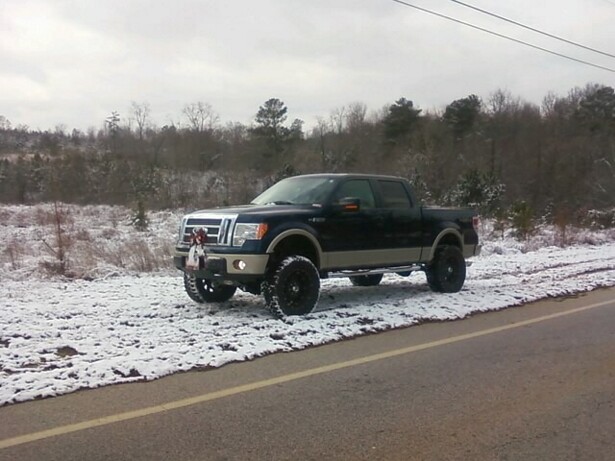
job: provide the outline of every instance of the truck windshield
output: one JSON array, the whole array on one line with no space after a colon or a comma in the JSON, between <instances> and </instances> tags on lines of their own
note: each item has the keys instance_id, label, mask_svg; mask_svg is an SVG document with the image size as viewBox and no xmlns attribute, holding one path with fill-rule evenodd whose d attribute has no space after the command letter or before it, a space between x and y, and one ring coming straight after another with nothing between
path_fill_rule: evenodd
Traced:
<instances>
[{"instance_id":1,"label":"truck windshield","mask_svg":"<svg viewBox=\"0 0 615 461\"><path fill-rule=\"evenodd\" d=\"M330 178L314 177L295 177L282 180L271 187L255 198L251 203L256 205L279 204L323 204L333 189L334 184L334 180Z\"/></svg>"}]
</instances>

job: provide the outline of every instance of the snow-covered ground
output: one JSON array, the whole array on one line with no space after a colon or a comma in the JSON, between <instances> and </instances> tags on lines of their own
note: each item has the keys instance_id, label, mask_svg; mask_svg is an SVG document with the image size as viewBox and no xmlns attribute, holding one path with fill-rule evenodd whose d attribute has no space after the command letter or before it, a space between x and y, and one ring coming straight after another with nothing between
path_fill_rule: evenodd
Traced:
<instances>
[{"instance_id":1,"label":"snow-covered ground","mask_svg":"<svg viewBox=\"0 0 615 461\"><path fill-rule=\"evenodd\" d=\"M422 272L405 278L395 275L386 276L379 287L354 287L345 279L323 280L319 306L313 314L283 321L272 318L260 297L239 292L231 301L217 306L197 305L184 294L181 275L168 266L180 213L162 212L150 214L150 230L140 234L130 224L130 210L111 207L63 207L66 249L73 280L55 275L48 268L56 261L57 241L54 237L53 206L33 207L0 207L0 315L0 405L110 384L156 378L183 370L213 367L281 351L289 351L377 331L413 325L424 321L460 319L477 312L496 310L547 297L564 295L615 285L615 231L568 230L566 238L571 245L563 248L553 245L562 241L562 235L552 228L543 227L539 235L522 244L506 234L495 239L487 224L482 233L484 252L469 269L464 290L455 294L433 294L428 288Z\"/></svg>"}]
</instances>

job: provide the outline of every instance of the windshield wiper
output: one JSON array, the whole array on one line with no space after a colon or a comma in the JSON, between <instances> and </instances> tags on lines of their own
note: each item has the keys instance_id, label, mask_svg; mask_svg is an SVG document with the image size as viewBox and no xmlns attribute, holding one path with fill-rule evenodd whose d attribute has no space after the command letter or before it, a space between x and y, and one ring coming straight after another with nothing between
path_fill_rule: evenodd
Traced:
<instances>
[{"instance_id":1,"label":"windshield wiper","mask_svg":"<svg viewBox=\"0 0 615 461\"><path fill-rule=\"evenodd\" d=\"M279 200L277 201L270 202L267 204L282 205L293 205L293 202L287 201Z\"/></svg>"}]
</instances>

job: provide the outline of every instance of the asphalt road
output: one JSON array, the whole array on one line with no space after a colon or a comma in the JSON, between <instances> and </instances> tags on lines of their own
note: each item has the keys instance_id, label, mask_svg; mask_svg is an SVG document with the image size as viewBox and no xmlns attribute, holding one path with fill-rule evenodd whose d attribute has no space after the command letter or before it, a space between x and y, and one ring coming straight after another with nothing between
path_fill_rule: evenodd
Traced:
<instances>
[{"instance_id":1,"label":"asphalt road","mask_svg":"<svg viewBox=\"0 0 615 461\"><path fill-rule=\"evenodd\" d=\"M185 373L147 383L114 386L0 408L0 460L362 460L615 460L615 288L568 299L547 301L455 322L429 324L351 340L294 353L279 354L210 371Z\"/></svg>"}]
</instances>

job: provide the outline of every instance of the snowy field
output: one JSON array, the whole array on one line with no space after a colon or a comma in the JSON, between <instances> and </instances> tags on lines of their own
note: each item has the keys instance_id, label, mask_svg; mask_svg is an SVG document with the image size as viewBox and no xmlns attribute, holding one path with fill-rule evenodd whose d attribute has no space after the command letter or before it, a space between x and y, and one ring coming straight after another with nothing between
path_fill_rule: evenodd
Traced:
<instances>
[{"instance_id":1,"label":"snowy field","mask_svg":"<svg viewBox=\"0 0 615 461\"><path fill-rule=\"evenodd\" d=\"M528 242L520 243L505 233L496 237L487 224L482 230L483 255L473 260L463 291L455 294L433 294L426 285L424 273L417 273L405 278L395 275L386 276L379 287L354 287L345 279L323 280L319 306L315 312L303 318L275 319L266 311L262 298L240 292L230 301L221 305L205 306L191 302L184 292L180 273L168 267L180 213L162 212L151 214L149 232L137 232L130 224L130 211L122 208L62 206L62 239L68 262L69 279L54 273L58 246L52 205L32 207L0 206L0 405L63 394L82 388L93 388L115 383L149 380L184 370L209 368L283 351L295 350L378 331L414 325L426 321L460 319L472 314L514 306L544 298L571 294L615 285L615 231L568 230L566 236L547 226ZM564 239L569 246L558 247Z\"/></svg>"}]
</instances>

